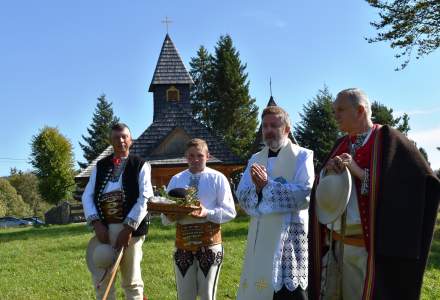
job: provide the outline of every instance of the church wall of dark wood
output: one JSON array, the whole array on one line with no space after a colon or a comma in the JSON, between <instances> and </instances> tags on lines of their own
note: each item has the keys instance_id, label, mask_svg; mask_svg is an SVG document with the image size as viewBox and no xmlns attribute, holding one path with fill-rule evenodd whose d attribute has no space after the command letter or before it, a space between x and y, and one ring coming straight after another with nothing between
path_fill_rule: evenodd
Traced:
<instances>
[{"instance_id":1,"label":"church wall of dark wood","mask_svg":"<svg viewBox=\"0 0 440 300\"><path fill-rule=\"evenodd\" d=\"M192 112L192 110L189 98L190 96L190 88L188 84L177 84L172 86L176 87L179 91L179 101L167 101L166 92L172 85L156 85L153 93L154 107L154 112L153 119L154 121L162 110L166 110L168 106L177 104L183 107L183 109L190 113Z\"/></svg>"}]
</instances>

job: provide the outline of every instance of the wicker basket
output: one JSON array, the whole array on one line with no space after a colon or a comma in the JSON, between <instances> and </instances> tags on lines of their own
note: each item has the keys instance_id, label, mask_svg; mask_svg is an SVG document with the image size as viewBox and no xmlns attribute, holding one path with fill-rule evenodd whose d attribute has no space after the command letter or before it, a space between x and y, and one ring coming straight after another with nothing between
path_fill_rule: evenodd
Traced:
<instances>
[{"instance_id":1,"label":"wicker basket","mask_svg":"<svg viewBox=\"0 0 440 300\"><path fill-rule=\"evenodd\" d=\"M182 215L188 214L201 208L199 207L201 206L193 205L179 205L171 203L165 203L149 202L148 205L148 211L154 213L175 214L184 214Z\"/></svg>"}]
</instances>

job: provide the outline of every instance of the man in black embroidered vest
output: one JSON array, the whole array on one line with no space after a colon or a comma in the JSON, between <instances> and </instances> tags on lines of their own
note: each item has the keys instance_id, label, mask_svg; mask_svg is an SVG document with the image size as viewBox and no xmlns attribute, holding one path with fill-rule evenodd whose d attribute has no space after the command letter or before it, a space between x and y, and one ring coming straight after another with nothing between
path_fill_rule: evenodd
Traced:
<instances>
[{"instance_id":1,"label":"man in black embroidered vest","mask_svg":"<svg viewBox=\"0 0 440 300\"><path fill-rule=\"evenodd\" d=\"M84 212L87 221L94 229L96 237L93 238L96 244L102 243L111 245L116 249L124 248L124 254L120 264L121 278L121 285L124 290L126 299L143 299L143 284L141 273L142 245L148 229L147 200L153 196L153 192L150 177L151 170L150 165L141 158L129 153L129 149L132 144L130 129L124 123L119 123L112 126L110 137L114 153L100 160L91 175L82 197ZM107 284L103 282L98 288L97 284L102 280L103 272L95 272L90 267L96 291L97 300L102 298ZM114 287L112 287L108 299L115 299Z\"/></svg>"}]
</instances>

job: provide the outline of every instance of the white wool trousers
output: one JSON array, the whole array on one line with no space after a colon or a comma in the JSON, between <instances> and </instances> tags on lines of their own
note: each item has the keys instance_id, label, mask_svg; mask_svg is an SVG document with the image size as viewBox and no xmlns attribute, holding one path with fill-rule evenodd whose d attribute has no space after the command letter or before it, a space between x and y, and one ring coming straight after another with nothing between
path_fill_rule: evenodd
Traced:
<instances>
[{"instance_id":1,"label":"white wool trousers","mask_svg":"<svg viewBox=\"0 0 440 300\"><path fill-rule=\"evenodd\" d=\"M368 254L365 247L352 246L345 244L344 247L343 260L342 275L338 268L337 254L340 249L341 243L337 240L331 254L329 250L323 257L322 262L321 288L323 292L322 300L361 300L362 298L367 264ZM342 279L342 291L338 280Z\"/></svg>"},{"instance_id":2,"label":"white wool trousers","mask_svg":"<svg viewBox=\"0 0 440 300\"><path fill-rule=\"evenodd\" d=\"M139 237L132 237L127 248L124 249L124 253L119 268L121 279L121 286L124 290L125 298L127 300L143 300L143 288L144 286L141 274L141 262L143 254L142 249L142 245L145 239L144 235ZM123 224L109 224L109 237L111 245L115 246L119 232L123 229ZM102 279L93 274L92 275L93 282L95 287L96 297L99 300L103 298L108 283L108 279L101 284L100 289L96 288L96 284ZM116 293L113 282L109 295L107 299L112 300L116 300Z\"/></svg>"}]
</instances>

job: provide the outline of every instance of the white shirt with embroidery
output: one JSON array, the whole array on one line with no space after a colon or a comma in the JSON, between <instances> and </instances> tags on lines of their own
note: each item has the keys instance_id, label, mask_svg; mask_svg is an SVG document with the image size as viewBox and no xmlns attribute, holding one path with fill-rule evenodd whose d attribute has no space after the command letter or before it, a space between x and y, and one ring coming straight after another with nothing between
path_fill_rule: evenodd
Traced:
<instances>
[{"instance_id":1,"label":"white shirt with embroidery","mask_svg":"<svg viewBox=\"0 0 440 300\"><path fill-rule=\"evenodd\" d=\"M167 192L175 188L187 188L190 186L191 176L201 176L198 180L197 195L200 202L207 210L207 215L206 219L211 222L219 224L227 222L235 218L236 214L235 206L229 182L225 176L220 172L207 167L200 173L193 174L187 169L173 176L170 181L167 187ZM161 218L164 224L170 223L165 220L167 219Z\"/></svg>"},{"instance_id":2,"label":"white shirt with embroidery","mask_svg":"<svg viewBox=\"0 0 440 300\"><path fill-rule=\"evenodd\" d=\"M299 286L306 290L308 283L308 247L307 242L308 220L308 209L314 178L313 151L300 147L298 153L295 172L290 181L274 178L273 170L277 157L269 157L267 163L268 183L262 190L260 199L256 192L255 186L251 179L250 168L256 159L255 155L251 157L239 184L236 192L240 206L251 216L274 213L284 213L284 219L277 249L274 254L272 283L275 291L279 291L284 284L288 290L293 291Z\"/></svg>"},{"instance_id":3,"label":"white shirt with embroidery","mask_svg":"<svg viewBox=\"0 0 440 300\"><path fill-rule=\"evenodd\" d=\"M124 223L132 227L136 230L147 214L147 202L149 198L153 196L153 191L151 181L151 168L149 163L145 162L140 171L138 178L139 192L139 196L136 201L136 202L126 217ZM85 217L89 224L94 220L99 219L99 217L96 206L94 202L94 194L97 170L95 166L91 174L87 185L82 196L82 200ZM113 182L109 180L104 189L103 193L108 193L113 191L122 190L122 178L123 172L121 172L118 181Z\"/></svg>"}]
</instances>

